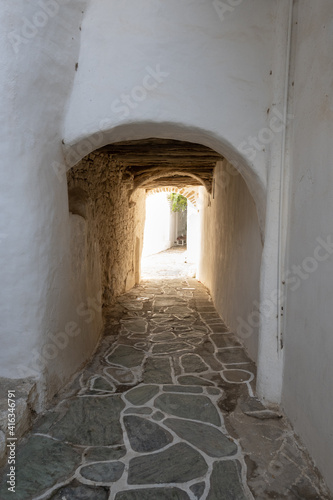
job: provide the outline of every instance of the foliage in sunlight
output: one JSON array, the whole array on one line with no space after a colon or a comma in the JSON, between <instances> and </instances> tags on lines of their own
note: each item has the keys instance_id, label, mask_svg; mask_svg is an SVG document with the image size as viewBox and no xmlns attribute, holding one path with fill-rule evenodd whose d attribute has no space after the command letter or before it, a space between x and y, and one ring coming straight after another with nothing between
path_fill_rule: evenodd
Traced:
<instances>
[{"instance_id":1,"label":"foliage in sunlight","mask_svg":"<svg viewBox=\"0 0 333 500\"><path fill-rule=\"evenodd\" d=\"M171 210L174 212L182 212L186 211L187 207L187 198L183 196L180 194L175 193L171 193L168 197L168 201L170 202L171 206Z\"/></svg>"}]
</instances>

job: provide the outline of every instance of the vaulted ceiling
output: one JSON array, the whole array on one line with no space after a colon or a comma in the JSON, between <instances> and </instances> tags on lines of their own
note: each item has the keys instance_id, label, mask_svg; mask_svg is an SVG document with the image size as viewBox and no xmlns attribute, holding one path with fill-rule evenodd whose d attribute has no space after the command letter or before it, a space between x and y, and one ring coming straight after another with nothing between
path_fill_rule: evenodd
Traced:
<instances>
[{"instance_id":1,"label":"vaulted ceiling","mask_svg":"<svg viewBox=\"0 0 333 500\"><path fill-rule=\"evenodd\" d=\"M115 158L123 162L126 166L126 172L134 176L134 190L140 187L147 189L151 189L162 186L174 185L179 187L204 185L210 193L214 168L217 161L223 157L211 149L205 146L198 144L174 140L150 138L150 139L120 142L108 145L98 150L110 154Z\"/></svg>"}]
</instances>

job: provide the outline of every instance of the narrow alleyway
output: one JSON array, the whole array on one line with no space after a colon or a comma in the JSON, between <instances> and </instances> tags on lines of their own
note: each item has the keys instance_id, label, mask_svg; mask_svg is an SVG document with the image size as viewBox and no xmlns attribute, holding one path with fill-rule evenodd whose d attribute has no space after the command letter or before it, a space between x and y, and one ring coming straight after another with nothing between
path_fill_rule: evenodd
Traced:
<instances>
[{"instance_id":1,"label":"narrow alleyway","mask_svg":"<svg viewBox=\"0 0 333 500\"><path fill-rule=\"evenodd\" d=\"M184 254L178 248L152 258L154 279L144 279L140 285L120 297L108 315L104 337L93 360L57 400L54 407L37 421L32 431L19 448L17 464L17 490L15 495L8 493L4 478L0 491L0 498L70 500L201 500L284 499L321 500L328 498L315 471L298 445L291 429L278 412L264 408L255 397L255 366L216 312L206 288L193 278L185 276L191 271L187 264L181 265ZM179 266L168 272L167 266L168 254L179 260ZM157 261L164 261L164 269L158 270ZM150 272L146 262L144 266L145 277Z\"/></svg>"}]
</instances>

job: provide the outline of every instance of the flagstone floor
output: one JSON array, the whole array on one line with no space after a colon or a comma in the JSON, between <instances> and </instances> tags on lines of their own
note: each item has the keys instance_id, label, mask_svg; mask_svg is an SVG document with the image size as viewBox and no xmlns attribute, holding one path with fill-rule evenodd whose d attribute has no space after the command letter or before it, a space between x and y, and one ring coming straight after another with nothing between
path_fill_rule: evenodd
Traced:
<instances>
[{"instance_id":1,"label":"flagstone floor","mask_svg":"<svg viewBox=\"0 0 333 500\"><path fill-rule=\"evenodd\" d=\"M108 315L103 339L94 358L57 399L53 408L38 419L32 431L20 445L17 464L17 493L8 493L4 479L0 488L0 499L105 500L169 500L322 499L330 499L323 484L295 437L286 419L273 409L266 409L255 396L255 365L216 312L206 288L193 278L186 276L194 270L185 265L172 275L159 275L156 267L154 279L146 280L119 299ZM178 249L176 258L184 259Z\"/></svg>"}]
</instances>

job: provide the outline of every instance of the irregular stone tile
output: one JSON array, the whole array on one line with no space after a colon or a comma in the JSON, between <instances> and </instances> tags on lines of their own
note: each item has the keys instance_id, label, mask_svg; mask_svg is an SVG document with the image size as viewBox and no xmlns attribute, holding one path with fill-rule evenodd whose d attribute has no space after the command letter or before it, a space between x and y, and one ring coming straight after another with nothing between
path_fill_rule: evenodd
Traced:
<instances>
[{"instance_id":1,"label":"irregular stone tile","mask_svg":"<svg viewBox=\"0 0 333 500\"><path fill-rule=\"evenodd\" d=\"M203 391L204 390L200 387L194 386L183 386L169 385L165 385L164 387L163 385L163 390L167 392L186 393L202 393Z\"/></svg>"},{"instance_id":2,"label":"irregular stone tile","mask_svg":"<svg viewBox=\"0 0 333 500\"><path fill-rule=\"evenodd\" d=\"M238 500L246 500L246 496L242 484L240 473L238 467L238 462L232 460L228 461L216 462L213 467L213 471L210 480L210 489L206 500L229 500L233 499Z\"/></svg>"},{"instance_id":3,"label":"irregular stone tile","mask_svg":"<svg viewBox=\"0 0 333 500\"><path fill-rule=\"evenodd\" d=\"M215 407L208 397L199 395L176 394L166 393L159 396L155 401L155 407L166 413L184 418L187 418L211 423L218 426L220 425L220 417Z\"/></svg>"},{"instance_id":4,"label":"irregular stone tile","mask_svg":"<svg viewBox=\"0 0 333 500\"><path fill-rule=\"evenodd\" d=\"M210 330L214 333L224 333L230 331L224 323L210 324L207 322L209 325Z\"/></svg>"},{"instance_id":5,"label":"irregular stone tile","mask_svg":"<svg viewBox=\"0 0 333 500\"><path fill-rule=\"evenodd\" d=\"M154 342L166 342L171 341L177 338L175 334L171 332L164 332L166 333L161 333L152 335L151 337L151 341Z\"/></svg>"},{"instance_id":6,"label":"irregular stone tile","mask_svg":"<svg viewBox=\"0 0 333 500\"><path fill-rule=\"evenodd\" d=\"M243 370L227 369L229 370L224 370L222 373L223 378L227 381L231 383L245 383L253 378L253 375Z\"/></svg>"},{"instance_id":7,"label":"irregular stone tile","mask_svg":"<svg viewBox=\"0 0 333 500\"><path fill-rule=\"evenodd\" d=\"M225 364L236 363L247 363L251 361L246 354L243 348L232 348L228 349L224 349L224 350L217 353L216 356L218 360Z\"/></svg>"},{"instance_id":8,"label":"irregular stone tile","mask_svg":"<svg viewBox=\"0 0 333 500\"><path fill-rule=\"evenodd\" d=\"M131 446L134 451L141 453L145 453L159 450L172 442L173 438L171 434L157 424L146 419L134 416L126 416L124 419L124 423Z\"/></svg>"},{"instance_id":9,"label":"irregular stone tile","mask_svg":"<svg viewBox=\"0 0 333 500\"><path fill-rule=\"evenodd\" d=\"M170 330L168 325L168 327L166 327L162 325L163 326L158 326L152 329L151 332L154 334L162 333L171 332L171 328Z\"/></svg>"},{"instance_id":10,"label":"irregular stone tile","mask_svg":"<svg viewBox=\"0 0 333 500\"><path fill-rule=\"evenodd\" d=\"M127 490L116 494L115 500L189 500L187 493L182 490L178 488L153 488L149 489Z\"/></svg>"},{"instance_id":11,"label":"irregular stone tile","mask_svg":"<svg viewBox=\"0 0 333 500\"><path fill-rule=\"evenodd\" d=\"M195 351L195 353L199 354L206 364L214 371L219 371L223 368L222 367L221 363L215 358L214 354L215 350L214 346L210 340L206 339Z\"/></svg>"},{"instance_id":12,"label":"irregular stone tile","mask_svg":"<svg viewBox=\"0 0 333 500\"><path fill-rule=\"evenodd\" d=\"M142 333L140 334L146 333L148 324L146 320L142 318L136 318L138 319L121 320L121 322L125 328L134 333Z\"/></svg>"},{"instance_id":13,"label":"irregular stone tile","mask_svg":"<svg viewBox=\"0 0 333 500\"><path fill-rule=\"evenodd\" d=\"M230 334L213 334L210 336L217 348L220 348L236 346L240 346L241 344L240 343L234 335Z\"/></svg>"},{"instance_id":14,"label":"irregular stone tile","mask_svg":"<svg viewBox=\"0 0 333 500\"><path fill-rule=\"evenodd\" d=\"M192 480L205 474L208 469L207 465L201 454L185 443L179 443L162 452L135 458L132 459L129 464L128 484L147 484L170 483L181 483Z\"/></svg>"},{"instance_id":15,"label":"irregular stone tile","mask_svg":"<svg viewBox=\"0 0 333 500\"><path fill-rule=\"evenodd\" d=\"M116 460L123 457L126 453L126 450L124 446L119 446L114 448L102 447L94 447L90 448L85 451L84 456L85 460L89 462L89 461L94 462L103 461Z\"/></svg>"},{"instance_id":16,"label":"irregular stone tile","mask_svg":"<svg viewBox=\"0 0 333 500\"><path fill-rule=\"evenodd\" d=\"M221 319L219 315L215 312L203 312L200 314L201 316L204 321L211 320L216 320L221 321Z\"/></svg>"},{"instance_id":17,"label":"irregular stone tile","mask_svg":"<svg viewBox=\"0 0 333 500\"><path fill-rule=\"evenodd\" d=\"M199 355L195 354L186 354L181 357L181 363L186 373L200 373L208 370L209 367L204 363Z\"/></svg>"},{"instance_id":18,"label":"irregular stone tile","mask_svg":"<svg viewBox=\"0 0 333 500\"><path fill-rule=\"evenodd\" d=\"M90 446L103 446L122 444L122 431L119 420L121 410L126 406L119 395L107 397L81 397L70 400L67 411L61 419L51 427L50 434L57 439L67 441L74 444Z\"/></svg>"},{"instance_id":19,"label":"irregular stone tile","mask_svg":"<svg viewBox=\"0 0 333 500\"><path fill-rule=\"evenodd\" d=\"M142 310L143 306L143 302L137 301L130 301L132 302L125 303L123 304L126 309L129 310Z\"/></svg>"},{"instance_id":20,"label":"irregular stone tile","mask_svg":"<svg viewBox=\"0 0 333 500\"><path fill-rule=\"evenodd\" d=\"M166 343L156 344L154 345L152 350L153 354L171 354L179 352L186 350L190 350L194 348L188 344L184 342L174 342L172 343Z\"/></svg>"},{"instance_id":21,"label":"irregular stone tile","mask_svg":"<svg viewBox=\"0 0 333 500\"><path fill-rule=\"evenodd\" d=\"M187 316L192 315L193 311L193 310L188 307L184 305L184 306L179 305L175 305L170 307L169 306L166 310L166 313L178 316Z\"/></svg>"},{"instance_id":22,"label":"irregular stone tile","mask_svg":"<svg viewBox=\"0 0 333 500\"><path fill-rule=\"evenodd\" d=\"M152 418L156 421L160 421L165 418L165 416L162 412L158 411L157 411L153 414Z\"/></svg>"},{"instance_id":23,"label":"irregular stone tile","mask_svg":"<svg viewBox=\"0 0 333 500\"><path fill-rule=\"evenodd\" d=\"M183 385L192 385L207 386L211 386L214 384L209 381L195 376L186 375L188 376L182 376L178 377L178 382Z\"/></svg>"},{"instance_id":24,"label":"irregular stone tile","mask_svg":"<svg viewBox=\"0 0 333 500\"><path fill-rule=\"evenodd\" d=\"M105 369L105 373L106 373L112 377L113 379L121 384L131 384L135 382L135 378L131 371L129 370L122 369L122 368L111 367Z\"/></svg>"},{"instance_id":25,"label":"irregular stone tile","mask_svg":"<svg viewBox=\"0 0 333 500\"><path fill-rule=\"evenodd\" d=\"M185 300L182 299L178 296L174 297L170 296L165 297L167 296L160 297L156 296L154 303L155 308L161 308L173 306L179 306L179 304L186 304Z\"/></svg>"},{"instance_id":26,"label":"irregular stone tile","mask_svg":"<svg viewBox=\"0 0 333 500\"><path fill-rule=\"evenodd\" d=\"M102 487L97 487L80 484L78 481L73 481L68 485L61 488L53 495L51 496L50 500L100 500L108 500L109 496L109 490Z\"/></svg>"},{"instance_id":27,"label":"irregular stone tile","mask_svg":"<svg viewBox=\"0 0 333 500\"><path fill-rule=\"evenodd\" d=\"M157 386L149 385L142 385L130 390L124 395L127 400L132 404L136 406L141 406L147 403L151 399L159 393L159 389Z\"/></svg>"},{"instance_id":28,"label":"irregular stone tile","mask_svg":"<svg viewBox=\"0 0 333 500\"><path fill-rule=\"evenodd\" d=\"M138 414L149 415L151 414L153 410L151 408L147 407L131 407L124 411L124 414Z\"/></svg>"},{"instance_id":29,"label":"irregular stone tile","mask_svg":"<svg viewBox=\"0 0 333 500\"><path fill-rule=\"evenodd\" d=\"M220 431L219 430L207 425L195 422L185 421L177 419L169 419L164 420L164 424L175 432L180 438L185 440L192 444L211 457L219 458L233 455L237 453L237 445L229 438Z\"/></svg>"},{"instance_id":30,"label":"irregular stone tile","mask_svg":"<svg viewBox=\"0 0 333 500\"><path fill-rule=\"evenodd\" d=\"M90 385L91 390L105 391L112 392L115 390L114 386L110 383L103 377L95 377L91 382L91 387Z\"/></svg>"},{"instance_id":31,"label":"irregular stone tile","mask_svg":"<svg viewBox=\"0 0 333 500\"><path fill-rule=\"evenodd\" d=\"M106 357L106 361L111 364L115 364L123 366L129 368L137 366L141 364L143 360L145 355L144 351L128 346L124 345L120 345L116 347L113 353Z\"/></svg>"},{"instance_id":32,"label":"irregular stone tile","mask_svg":"<svg viewBox=\"0 0 333 500\"><path fill-rule=\"evenodd\" d=\"M39 418L33 427L33 429L35 432L47 434L50 428L55 422L59 417L59 413L52 411L48 412Z\"/></svg>"},{"instance_id":33,"label":"irregular stone tile","mask_svg":"<svg viewBox=\"0 0 333 500\"><path fill-rule=\"evenodd\" d=\"M123 463L116 461L118 462L102 462L88 465L84 465L79 471L80 475L84 478L98 483L107 483L114 482L121 478L124 471L125 466Z\"/></svg>"},{"instance_id":34,"label":"irregular stone tile","mask_svg":"<svg viewBox=\"0 0 333 500\"><path fill-rule=\"evenodd\" d=\"M148 358L144 367L143 380L146 383L169 384L172 383L171 369L170 362L168 358L153 358Z\"/></svg>"},{"instance_id":35,"label":"irregular stone tile","mask_svg":"<svg viewBox=\"0 0 333 500\"><path fill-rule=\"evenodd\" d=\"M200 483L195 484L190 487L191 490L194 494L198 500L201 498L204 492L206 486L204 482L200 482Z\"/></svg>"},{"instance_id":36,"label":"irregular stone tile","mask_svg":"<svg viewBox=\"0 0 333 500\"><path fill-rule=\"evenodd\" d=\"M8 492L8 487L6 474L3 478L0 487L0 499L14 498L16 500L25 500L29 498L33 498L60 482L64 481L71 476L81 460L80 454L74 450L69 445L41 436L37 436L31 435L26 442L17 452L16 461L16 488L15 493Z\"/></svg>"},{"instance_id":37,"label":"irregular stone tile","mask_svg":"<svg viewBox=\"0 0 333 500\"><path fill-rule=\"evenodd\" d=\"M212 387L207 387L207 390L208 394L213 395L220 395L221 391L219 389Z\"/></svg>"}]
</instances>

